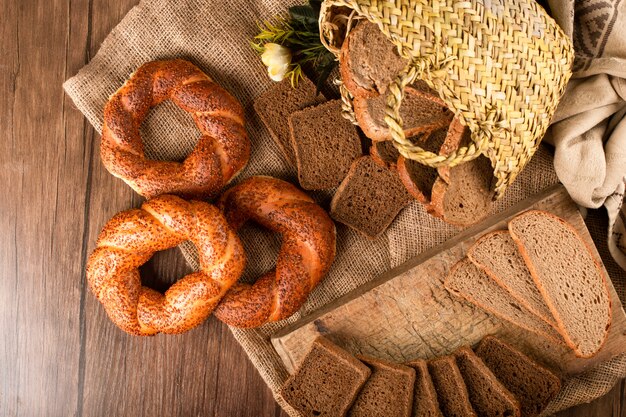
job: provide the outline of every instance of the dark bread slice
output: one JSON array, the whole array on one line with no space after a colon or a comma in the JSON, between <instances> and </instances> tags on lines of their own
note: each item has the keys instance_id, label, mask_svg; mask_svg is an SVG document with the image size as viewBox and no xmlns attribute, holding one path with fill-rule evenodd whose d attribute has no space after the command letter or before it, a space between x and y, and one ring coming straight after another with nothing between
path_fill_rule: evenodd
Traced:
<instances>
[{"instance_id":1,"label":"dark bread slice","mask_svg":"<svg viewBox=\"0 0 626 417\"><path fill-rule=\"evenodd\" d=\"M470 260L485 272L502 287L508 291L518 302L535 315L549 324L558 331L558 327L552 315L536 285L515 243L507 230L501 230L484 235L468 250L467 255Z\"/></svg>"},{"instance_id":2,"label":"dark bread slice","mask_svg":"<svg viewBox=\"0 0 626 417\"><path fill-rule=\"evenodd\" d=\"M254 108L261 120L268 130L272 138L286 158L295 167L296 164L295 155L291 141L288 119L293 112L327 101L322 94L317 94L315 85L307 78L304 78L299 81L297 88L292 88L290 80L286 79L279 83L275 84L254 101Z\"/></svg>"},{"instance_id":3,"label":"dark bread slice","mask_svg":"<svg viewBox=\"0 0 626 417\"><path fill-rule=\"evenodd\" d=\"M369 357L357 355L357 358L369 366L372 372L366 383L361 390L348 414L351 417L387 417L391 416L398 417L411 417L413 394L413 390L415 379L415 370L409 367Z\"/></svg>"},{"instance_id":4,"label":"dark bread slice","mask_svg":"<svg viewBox=\"0 0 626 417\"><path fill-rule=\"evenodd\" d=\"M476 353L504 386L516 397L520 404L523 417L534 417L539 415L560 390L561 384L559 377L508 344L493 336L485 336L475 350Z\"/></svg>"},{"instance_id":5,"label":"dark bread slice","mask_svg":"<svg viewBox=\"0 0 626 417\"><path fill-rule=\"evenodd\" d=\"M345 416L361 389L365 384L371 373L370 369L352 355L322 337L318 337L314 342L311 349L293 375L289 377L281 389L281 394L285 401L304 416L326 416L330 417Z\"/></svg>"},{"instance_id":6,"label":"dark bread slice","mask_svg":"<svg viewBox=\"0 0 626 417\"><path fill-rule=\"evenodd\" d=\"M400 155L396 147L394 146L392 141L383 141L379 142L373 142L370 148L370 155L377 163L393 170L396 167L397 161Z\"/></svg>"},{"instance_id":7,"label":"dark bread slice","mask_svg":"<svg viewBox=\"0 0 626 417\"><path fill-rule=\"evenodd\" d=\"M439 217L448 223L463 226L474 224L486 217L490 211L490 204L494 195L493 184L493 171L489 159L482 154L475 159L450 168L445 167L438 170L439 176L432 188L431 205L428 212ZM461 124L456 118L452 123L445 143L440 152L441 155L450 155L452 151L460 147L468 145L471 141L469 129Z\"/></svg>"},{"instance_id":8,"label":"dark bread slice","mask_svg":"<svg viewBox=\"0 0 626 417\"><path fill-rule=\"evenodd\" d=\"M362 155L361 141L356 127L341 116L341 100L334 100L293 113L289 119L292 142L297 162L298 176L301 187L307 190L317 190L334 188L345 178L352 163L355 159Z\"/></svg>"},{"instance_id":9,"label":"dark bread slice","mask_svg":"<svg viewBox=\"0 0 626 417\"><path fill-rule=\"evenodd\" d=\"M451 270L444 282L444 286L451 294L462 298L496 316L517 326L542 336L556 343L562 343L561 337L553 328L533 314L521 305L505 290L501 287L483 271L476 266L467 258L462 258Z\"/></svg>"},{"instance_id":10,"label":"dark bread slice","mask_svg":"<svg viewBox=\"0 0 626 417\"><path fill-rule=\"evenodd\" d=\"M413 410L412 417L443 417L438 403L436 391L429 373L426 361L419 359L406 363L406 366L412 367L415 371L415 386L413 402Z\"/></svg>"},{"instance_id":11,"label":"dark bread slice","mask_svg":"<svg viewBox=\"0 0 626 417\"><path fill-rule=\"evenodd\" d=\"M467 388L470 400L474 409L479 416L484 417L520 417L521 413L520 405L518 401L509 390L505 388L502 384L491 371L475 353L468 347L462 347L455 352L456 361Z\"/></svg>"},{"instance_id":12,"label":"dark bread slice","mask_svg":"<svg viewBox=\"0 0 626 417\"><path fill-rule=\"evenodd\" d=\"M397 169L402 182L411 195L421 203L427 206L430 204L431 198L432 188L438 177L437 169L400 156L397 162ZM448 126L433 131L425 140L423 140L416 143L427 151L438 153L445 140L448 133Z\"/></svg>"},{"instance_id":13,"label":"dark bread slice","mask_svg":"<svg viewBox=\"0 0 626 417\"><path fill-rule=\"evenodd\" d=\"M362 21L353 28L345 39L340 52L339 63L340 74L343 82L346 87L354 97L373 97L386 92L389 84L397 77L409 61L399 56L397 48L380 30L377 25L367 21Z\"/></svg>"},{"instance_id":14,"label":"dark bread slice","mask_svg":"<svg viewBox=\"0 0 626 417\"><path fill-rule=\"evenodd\" d=\"M509 230L537 286L557 323L561 333L567 343L579 357L592 357L600 350L607 338L611 322L611 301L608 289L606 275L598 260L593 256L589 248L573 227L564 220L552 214L537 210L531 210L517 216L509 222Z\"/></svg>"},{"instance_id":15,"label":"dark bread slice","mask_svg":"<svg viewBox=\"0 0 626 417\"><path fill-rule=\"evenodd\" d=\"M432 360L428 362L428 368L436 390L440 409L445 417L477 417L469 399L469 395L462 376L453 356L444 356Z\"/></svg>"},{"instance_id":16,"label":"dark bread slice","mask_svg":"<svg viewBox=\"0 0 626 417\"><path fill-rule=\"evenodd\" d=\"M427 93L411 87L405 87L405 95L400 108L400 114L402 118L405 136L410 137L429 132L450 125L453 115L436 93ZM387 103L386 93L372 98L356 96L353 101L354 112L357 122L367 137L374 141L384 141L393 139L385 118Z\"/></svg>"},{"instance_id":17,"label":"dark bread slice","mask_svg":"<svg viewBox=\"0 0 626 417\"><path fill-rule=\"evenodd\" d=\"M330 214L332 218L362 233L369 238L375 239L383 233L401 210L411 201L411 197L403 186L395 172L388 169L378 164L369 156L364 156L354 161L347 175L337 190L331 202Z\"/></svg>"}]
</instances>

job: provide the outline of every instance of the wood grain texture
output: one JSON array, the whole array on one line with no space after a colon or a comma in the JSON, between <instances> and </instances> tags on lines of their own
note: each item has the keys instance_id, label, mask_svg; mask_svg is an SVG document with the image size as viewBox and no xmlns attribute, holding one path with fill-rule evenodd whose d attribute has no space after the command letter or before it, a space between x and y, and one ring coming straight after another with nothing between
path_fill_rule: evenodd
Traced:
<instances>
[{"instance_id":1,"label":"wood grain texture","mask_svg":"<svg viewBox=\"0 0 626 417\"><path fill-rule=\"evenodd\" d=\"M144 338L129 337L113 326L85 284L84 265L102 225L118 210L139 206L141 200L126 186L106 172L99 161L99 137L62 91L61 84L90 60L106 36L137 0L0 0L0 182L5 196L0 200L0 405L0 417L71 416L284 416L260 377L226 327L213 318L187 335ZM188 270L178 251L172 250L158 254L142 270L146 283L162 290ZM562 417L626 417L623 383L601 400L558 415Z\"/></svg>"},{"instance_id":2,"label":"wood grain texture","mask_svg":"<svg viewBox=\"0 0 626 417\"><path fill-rule=\"evenodd\" d=\"M594 257L600 259L580 212L563 187L559 185L543 192L467 230L440 246L424 253L308 316L281 330L272 337L272 342L290 372L296 369L314 339L323 334L352 353L370 355L399 362L403 362L419 358L428 359L452 353L458 347L475 344L488 334L496 334L562 374L566 378L592 368L626 351L626 317L613 285L609 281L609 295L612 301L612 322L607 339L600 351L589 359L578 358L564 343L559 344L486 314L483 310L452 296L443 286L443 281L453 266L466 254L469 247L479 238L489 231L506 229L507 222L516 215L531 208L545 210L562 218L572 225L591 249Z\"/></svg>"}]
</instances>

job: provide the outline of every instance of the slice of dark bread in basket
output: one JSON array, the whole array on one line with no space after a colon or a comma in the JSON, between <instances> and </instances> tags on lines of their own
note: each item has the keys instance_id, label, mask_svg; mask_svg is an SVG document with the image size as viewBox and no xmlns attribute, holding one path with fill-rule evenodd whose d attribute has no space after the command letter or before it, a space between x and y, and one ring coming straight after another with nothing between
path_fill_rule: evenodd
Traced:
<instances>
[{"instance_id":1,"label":"slice of dark bread in basket","mask_svg":"<svg viewBox=\"0 0 626 417\"><path fill-rule=\"evenodd\" d=\"M438 177L437 169L400 156L397 161L397 168L401 181L412 196L428 208L431 200L431 195L433 186ZM448 133L448 125L434 131L430 134L421 138L412 138L415 143L427 151L438 153L445 141Z\"/></svg>"},{"instance_id":2,"label":"slice of dark bread in basket","mask_svg":"<svg viewBox=\"0 0 626 417\"><path fill-rule=\"evenodd\" d=\"M489 159L482 154L475 159L450 168L444 167L438 169L439 176L433 184L429 212L449 223L461 226L471 225L485 218L490 212L492 199L494 194L493 185L494 180L493 171ZM450 126L446 140L440 151L441 155L447 156L461 147L468 146L471 142L470 129L461 124L459 120L455 118Z\"/></svg>"},{"instance_id":3,"label":"slice of dark bread in basket","mask_svg":"<svg viewBox=\"0 0 626 417\"><path fill-rule=\"evenodd\" d=\"M409 62L400 56L395 45L381 32L377 25L364 20L358 23L351 31L344 41L340 52L339 65L340 74L344 84L354 97L372 97L386 93L388 85L396 78Z\"/></svg>"},{"instance_id":4,"label":"slice of dark bread in basket","mask_svg":"<svg viewBox=\"0 0 626 417\"><path fill-rule=\"evenodd\" d=\"M434 91L428 92L410 86L405 88L405 94L400 109L405 136L410 137L435 130L449 125L453 116L444 103ZM391 134L385 119L386 102L387 98L386 93L378 96L369 98L356 96L353 100L354 114L359 125L367 137L374 141L380 141L391 140Z\"/></svg>"}]
</instances>

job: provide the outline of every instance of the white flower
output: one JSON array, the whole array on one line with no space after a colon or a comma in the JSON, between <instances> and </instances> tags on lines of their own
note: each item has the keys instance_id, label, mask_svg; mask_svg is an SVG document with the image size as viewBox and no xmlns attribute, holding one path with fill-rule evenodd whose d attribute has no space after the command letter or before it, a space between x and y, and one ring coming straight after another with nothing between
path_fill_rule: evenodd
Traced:
<instances>
[{"instance_id":1,"label":"white flower","mask_svg":"<svg viewBox=\"0 0 626 417\"><path fill-rule=\"evenodd\" d=\"M289 69L291 62L291 53L289 49L278 44L274 43L268 43L264 45L264 51L261 56L261 60L268 68L268 76L274 81L281 81L285 76Z\"/></svg>"}]
</instances>

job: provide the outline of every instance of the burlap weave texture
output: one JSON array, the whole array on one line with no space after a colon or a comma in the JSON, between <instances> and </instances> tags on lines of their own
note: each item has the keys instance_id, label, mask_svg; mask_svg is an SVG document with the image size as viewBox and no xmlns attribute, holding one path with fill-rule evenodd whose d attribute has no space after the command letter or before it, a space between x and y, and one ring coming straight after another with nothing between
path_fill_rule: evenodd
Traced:
<instances>
[{"instance_id":1,"label":"burlap weave texture","mask_svg":"<svg viewBox=\"0 0 626 417\"><path fill-rule=\"evenodd\" d=\"M234 0L227 2L212 0L144 0L129 12L103 43L97 55L79 73L64 84L64 88L78 108L99 132L102 127L102 110L108 98L139 65L151 60L178 57L193 61L240 100L246 109L247 127L252 144L251 162L237 179L257 174L271 175L295 182L296 176L274 144L252 108L253 99L272 85L261 62L249 45L249 41L258 31L257 22L285 11L288 6L303 2L296 0ZM348 292L427 249L441 244L460 231L426 214L417 202L402 212L384 236L373 242L338 224L337 258L329 275L318 287L300 312L287 321L292 322ZM193 146L199 134L188 114L166 102L152 111L141 129L148 156L157 159L182 159ZM287 323L281 322L253 330L232 329L233 333L276 396L277 401L292 415L298 415L275 393L288 374L269 342L269 336ZM549 409L553 412L595 398L607 392L619 378L626 376L626 356L614 360L578 378L567 381L565 388ZM542 147L529 165L494 208L498 212L554 183L558 180L553 170L551 151ZM243 228L241 235L250 261L243 279L252 279L273 266L279 239L252 226ZM184 245L181 249L191 265L198 266L193 248ZM330 193L318 193L314 196L323 206L328 207ZM624 301L623 284L617 289ZM612 277L618 279L616 268ZM605 260L611 256L604 252Z\"/></svg>"}]
</instances>

